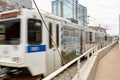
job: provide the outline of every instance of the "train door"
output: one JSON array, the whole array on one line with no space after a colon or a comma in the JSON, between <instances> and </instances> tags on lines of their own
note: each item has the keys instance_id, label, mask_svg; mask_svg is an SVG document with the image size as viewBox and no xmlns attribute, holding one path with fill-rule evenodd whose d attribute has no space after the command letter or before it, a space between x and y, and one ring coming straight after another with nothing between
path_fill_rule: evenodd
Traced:
<instances>
[{"instance_id":1,"label":"train door","mask_svg":"<svg viewBox=\"0 0 120 80\"><path fill-rule=\"evenodd\" d=\"M54 46L53 42L55 42L59 48L59 43L60 45L59 41L60 43L59 38L60 34L59 36L60 32L59 33L60 29L59 31L60 27L60 23L58 21L58 23L52 19L48 18L47 19L48 27L49 31L48 36L49 34L48 39L48 50L46 58L47 60L47 70L48 74L52 72L57 69L58 69L58 66L59 68L61 64L59 56L57 51L55 47ZM52 36L53 40L51 38Z\"/></svg>"},{"instance_id":2,"label":"train door","mask_svg":"<svg viewBox=\"0 0 120 80\"><path fill-rule=\"evenodd\" d=\"M43 25L45 25L41 22L43 21L39 19L28 18L27 23L28 27L27 28L27 36L26 34L27 38L26 36L27 41L26 45L27 49L26 47L27 51L27 54L25 54L25 63L30 71L31 71L32 75L38 74L42 74L45 73L46 69L46 49L47 51L46 46L44 39L45 30L44 32L43 28L44 29Z\"/></svg>"},{"instance_id":3,"label":"train door","mask_svg":"<svg viewBox=\"0 0 120 80\"><path fill-rule=\"evenodd\" d=\"M48 27L49 31L48 36L48 48L47 52L48 50L46 58L47 60L47 65L46 63L47 67L47 74L51 73L52 71L53 73L54 67L54 60L53 47L51 36L53 35L53 22L49 21L48 22Z\"/></svg>"},{"instance_id":4,"label":"train door","mask_svg":"<svg viewBox=\"0 0 120 80\"><path fill-rule=\"evenodd\" d=\"M53 27L54 25L53 30L53 37L58 49L60 50L60 22L58 21L54 21L54 23ZM56 48L54 46L53 50L54 58L54 68L55 70L59 68L61 65L61 59L59 54Z\"/></svg>"}]
</instances>

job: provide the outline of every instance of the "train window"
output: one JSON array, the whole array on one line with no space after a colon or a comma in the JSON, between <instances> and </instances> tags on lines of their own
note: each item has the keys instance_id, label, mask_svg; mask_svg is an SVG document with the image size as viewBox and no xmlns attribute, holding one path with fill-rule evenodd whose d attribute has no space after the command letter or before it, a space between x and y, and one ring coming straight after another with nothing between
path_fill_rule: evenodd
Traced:
<instances>
[{"instance_id":1,"label":"train window","mask_svg":"<svg viewBox=\"0 0 120 80\"><path fill-rule=\"evenodd\" d=\"M107 36L105 36L105 41L107 41Z\"/></svg>"},{"instance_id":2,"label":"train window","mask_svg":"<svg viewBox=\"0 0 120 80\"><path fill-rule=\"evenodd\" d=\"M91 43L92 40L92 32L89 32L89 39Z\"/></svg>"},{"instance_id":3,"label":"train window","mask_svg":"<svg viewBox=\"0 0 120 80\"><path fill-rule=\"evenodd\" d=\"M56 43L59 48L59 25L57 23L56 28Z\"/></svg>"},{"instance_id":4,"label":"train window","mask_svg":"<svg viewBox=\"0 0 120 80\"><path fill-rule=\"evenodd\" d=\"M41 20L33 19L28 19L28 43L32 45L37 44L41 44L42 40L42 24Z\"/></svg>"},{"instance_id":5,"label":"train window","mask_svg":"<svg viewBox=\"0 0 120 80\"><path fill-rule=\"evenodd\" d=\"M18 45L20 42L20 20L18 19L14 20L12 20L4 21L0 22L0 44L8 44L13 45L11 44L15 45Z\"/></svg>"},{"instance_id":6,"label":"train window","mask_svg":"<svg viewBox=\"0 0 120 80\"><path fill-rule=\"evenodd\" d=\"M85 32L85 37L87 43L89 39L88 38L88 32Z\"/></svg>"},{"instance_id":7,"label":"train window","mask_svg":"<svg viewBox=\"0 0 120 80\"><path fill-rule=\"evenodd\" d=\"M49 26L49 48L52 48L53 47L51 38L52 34L52 23L50 21Z\"/></svg>"}]
</instances>

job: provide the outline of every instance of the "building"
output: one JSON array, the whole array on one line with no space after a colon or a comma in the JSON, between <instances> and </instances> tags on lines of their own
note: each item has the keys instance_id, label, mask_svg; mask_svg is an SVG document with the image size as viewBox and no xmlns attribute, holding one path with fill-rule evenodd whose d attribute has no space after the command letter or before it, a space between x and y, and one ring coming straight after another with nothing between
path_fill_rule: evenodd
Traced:
<instances>
[{"instance_id":1,"label":"building","mask_svg":"<svg viewBox=\"0 0 120 80\"><path fill-rule=\"evenodd\" d=\"M78 20L78 24L79 24L83 27L87 26L87 8L86 7L79 4L79 0L55 0L53 1L52 2L52 12L53 14L61 17L66 18L70 20L75 20L73 21Z\"/></svg>"},{"instance_id":2,"label":"building","mask_svg":"<svg viewBox=\"0 0 120 80\"><path fill-rule=\"evenodd\" d=\"M84 28L84 26L87 27L88 21L87 17L88 19L87 13L87 8L84 6L79 4L78 11L78 16L79 24L83 26Z\"/></svg>"},{"instance_id":3,"label":"building","mask_svg":"<svg viewBox=\"0 0 120 80\"><path fill-rule=\"evenodd\" d=\"M64 18L70 18L77 19L77 12L78 8L77 10L78 6L78 0L54 0L56 1L52 1L52 13L55 15L60 16Z\"/></svg>"},{"instance_id":4,"label":"building","mask_svg":"<svg viewBox=\"0 0 120 80\"><path fill-rule=\"evenodd\" d=\"M64 17L63 14L63 8L62 1L58 0L54 1L52 1L52 13L55 15L62 17Z\"/></svg>"},{"instance_id":5,"label":"building","mask_svg":"<svg viewBox=\"0 0 120 80\"><path fill-rule=\"evenodd\" d=\"M23 7L26 8L32 8L32 1L30 0L0 0L0 11L2 11L14 9L18 9Z\"/></svg>"}]
</instances>

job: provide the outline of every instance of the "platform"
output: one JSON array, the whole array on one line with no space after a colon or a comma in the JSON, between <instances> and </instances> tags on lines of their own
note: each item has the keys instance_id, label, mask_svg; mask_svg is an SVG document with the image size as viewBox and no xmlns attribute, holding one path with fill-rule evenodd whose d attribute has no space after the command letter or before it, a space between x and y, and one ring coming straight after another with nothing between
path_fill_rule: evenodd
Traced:
<instances>
[{"instance_id":1,"label":"platform","mask_svg":"<svg viewBox=\"0 0 120 80\"><path fill-rule=\"evenodd\" d=\"M119 44L115 45L116 46L112 48L103 58L99 61L98 66L96 71L95 80L120 80L120 51L118 45Z\"/></svg>"}]
</instances>

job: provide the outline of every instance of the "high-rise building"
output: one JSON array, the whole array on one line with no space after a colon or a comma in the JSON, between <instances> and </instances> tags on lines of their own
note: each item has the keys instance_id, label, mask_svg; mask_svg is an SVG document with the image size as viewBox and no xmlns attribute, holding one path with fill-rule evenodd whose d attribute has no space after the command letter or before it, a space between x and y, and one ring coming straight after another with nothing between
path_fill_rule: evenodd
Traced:
<instances>
[{"instance_id":1,"label":"high-rise building","mask_svg":"<svg viewBox=\"0 0 120 80\"><path fill-rule=\"evenodd\" d=\"M87 17L88 19L87 12L87 8L84 6L80 4L79 3L78 12L78 16L79 24L83 26L83 27L86 26L87 26L88 22Z\"/></svg>"},{"instance_id":2,"label":"high-rise building","mask_svg":"<svg viewBox=\"0 0 120 80\"><path fill-rule=\"evenodd\" d=\"M52 2L52 13L55 15L65 18L71 19L74 20L72 19L78 20L78 24L79 24L83 27L87 26L87 8L86 7L79 4L79 0L55 0L53 1Z\"/></svg>"},{"instance_id":3,"label":"high-rise building","mask_svg":"<svg viewBox=\"0 0 120 80\"><path fill-rule=\"evenodd\" d=\"M0 11L11 10L11 9L15 9L18 8L16 9L24 7L25 8L32 8L32 1L30 0L0 0Z\"/></svg>"},{"instance_id":4,"label":"high-rise building","mask_svg":"<svg viewBox=\"0 0 120 80\"><path fill-rule=\"evenodd\" d=\"M66 18L72 18L77 19L77 12L78 4L78 0L54 0L56 1L52 1L52 13L58 16L60 16Z\"/></svg>"}]
</instances>

